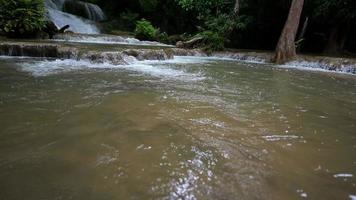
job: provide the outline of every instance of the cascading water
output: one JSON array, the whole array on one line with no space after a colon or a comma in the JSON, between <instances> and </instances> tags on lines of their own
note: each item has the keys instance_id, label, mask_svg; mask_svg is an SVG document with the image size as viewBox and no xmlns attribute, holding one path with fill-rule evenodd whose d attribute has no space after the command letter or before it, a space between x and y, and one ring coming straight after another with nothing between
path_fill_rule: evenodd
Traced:
<instances>
[{"instance_id":1,"label":"cascading water","mask_svg":"<svg viewBox=\"0 0 356 200\"><path fill-rule=\"evenodd\" d=\"M96 21L101 21L105 19L105 16L103 12L100 7L94 4L87 3L85 4L84 5L85 9L89 19Z\"/></svg>"},{"instance_id":2,"label":"cascading water","mask_svg":"<svg viewBox=\"0 0 356 200\"><path fill-rule=\"evenodd\" d=\"M95 21L102 21L106 19L106 17L104 13L99 6L98 6L94 4L80 1L66 0L64 2L62 10L69 13L76 15Z\"/></svg>"},{"instance_id":3,"label":"cascading water","mask_svg":"<svg viewBox=\"0 0 356 200\"><path fill-rule=\"evenodd\" d=\"M65 0L46 0L45 3L46 8L48 12L48 15L49 19L55 23L58 28L62 27L66 25L70 26L69 30L70 30L77 33L92 34L96 34L100 33L99 29L95 26L94 22L87 20L84 19L75 15L67 13L62 11Z\"/></svg>"},{"instance_id":4,"label":"cascading water","mask_svg":"<svg viewBox=\"0 0 356 200\"><path fill-rule=\"evenodd\" d=\"M105 35L99 35L100 31L96 26L94 21L101 21L105 19L105 15L98 5L80 1L68 0L45 0L45 5L48 12L48 18L55 23L58 28L60 28L66 25L70 26L69 30L80 34L58 34L53 38L60 41L75 42L85 43L108 44L123 44L138 45L161 46L168 46L157 42L141 41L134 38L128 37L115 36Z\"/></svg>"}]
</instances>

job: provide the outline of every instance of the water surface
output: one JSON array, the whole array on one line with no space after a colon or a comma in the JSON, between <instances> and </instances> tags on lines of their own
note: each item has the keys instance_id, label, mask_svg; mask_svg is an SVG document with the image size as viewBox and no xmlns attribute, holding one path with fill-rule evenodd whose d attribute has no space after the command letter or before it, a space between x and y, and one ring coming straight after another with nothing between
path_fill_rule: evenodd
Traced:
<instances>
[{"instance_id":1,"label":"water surface","mask_svg":"<svg viewBox=\"0 0 356 200\"><path fill-rule=\"evenodd\" d=\"M356 199L356 77L352 75L297 70L263 64L245 63L229 60L218 60L203 58L178 57L171 61L146 61L124 66L116 66L105 64L93 64L83 61L61 60L37 60L26 58L0 58L0 199L282 199Z\"/></svg>"}]
</instances>

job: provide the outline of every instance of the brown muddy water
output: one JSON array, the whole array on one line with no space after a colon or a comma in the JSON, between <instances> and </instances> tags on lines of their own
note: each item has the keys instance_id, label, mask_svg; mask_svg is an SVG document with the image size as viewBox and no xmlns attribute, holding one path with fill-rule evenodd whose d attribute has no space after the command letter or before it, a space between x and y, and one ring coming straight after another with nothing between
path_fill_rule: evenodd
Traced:
<instances>
[{"instance_id":1,"label":"brown muddy water","mask_svg":"<svg viewBox=\"0 0 356 200\"><path fill-rule=\"evenodd\" d=\"M0 58L0 199L8 200L69 199L274 199L279 200L292 199L356 199L356 76L343 74L310 71L252 63L202 58L178 57L171 61L151 62L138 62L125 66L116 66L68 60L37 60L26 58Z\"/></svg>"}]
</instances>

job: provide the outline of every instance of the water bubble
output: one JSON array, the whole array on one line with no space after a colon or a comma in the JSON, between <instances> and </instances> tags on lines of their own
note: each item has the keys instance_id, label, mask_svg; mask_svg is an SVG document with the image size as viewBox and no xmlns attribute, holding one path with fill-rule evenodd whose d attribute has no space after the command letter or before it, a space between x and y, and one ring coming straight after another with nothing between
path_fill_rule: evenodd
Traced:
<instances>
[{"instance_id":1,"label":"water bubble","mask_svg":"<svg viewBox=\"0 0 356 200\"><path fill-rule=\"evenodd\" d=\"M305 193L303 189L299 189L298 188L297 193L299 193L299 195L303 198L307 198L307 196L308 196L306 192Z\"/></svg>"},{"instance_id":2,"label":"water bubble","mask_svg":"<svg viewBox=\"0 0 356 200\"><path fill-rule=\"evenodd\" d=\"M333 175L335 179L336 178L352 178L353 176L353 174L345 173L338 173L340 174L335 174Z\"/></svg>"}]
</instances>

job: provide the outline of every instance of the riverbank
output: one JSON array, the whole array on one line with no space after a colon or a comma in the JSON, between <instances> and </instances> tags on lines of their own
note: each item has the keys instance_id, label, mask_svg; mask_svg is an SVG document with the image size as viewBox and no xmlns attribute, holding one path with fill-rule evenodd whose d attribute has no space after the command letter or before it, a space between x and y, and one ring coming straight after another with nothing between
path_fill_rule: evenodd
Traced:
<instances>
[{"instance_id":1,"label":"riverbank","mask_svg":"<svg viewBox=\"0 0 356 200\"><path fill-rule=\"evenodd\" d=\"M36 57L64 59L87 60L93 63L107 63L117 65L130 63L132 59L141 60L164 60L173 59L174 56L207 56L230 59L246 62L270 63L274 54L274 52L246 50L231 50L215 52L209 54L197 49L183 49L158 43L140 41L133 38L126 38L118 36L112 36L104 35L102 36L76 36L74 37L60 36L55 40L37 40L33 41L29 40L9 40L0 42L0 55L5 56L17 56ZM342 58L321 56L309 55L298 55L297 59L284 64L286 66L304 68L319 69L323 70L356 74L356 58ZM88 39L86 43L84 39Z\"/></svg>"},{"instance_id":2,"label":"riverbank","mask_svg":"<svg viewBox=\"0 0 356 200\"><path fill-rule=\"evenodd\" d=\"M311 55L299 54L295 59L284 64L285 66L296 67L309 68L325 70L338 72L342 72L347 73L356 74L356 59L354 58L333 57L316 55ZM229 58L249 62L270 63L274 56L274 52L264 51L242 50L231 50L229 51L213 52L212 56L218 57Z\"/></svg>"}]
</instances>

